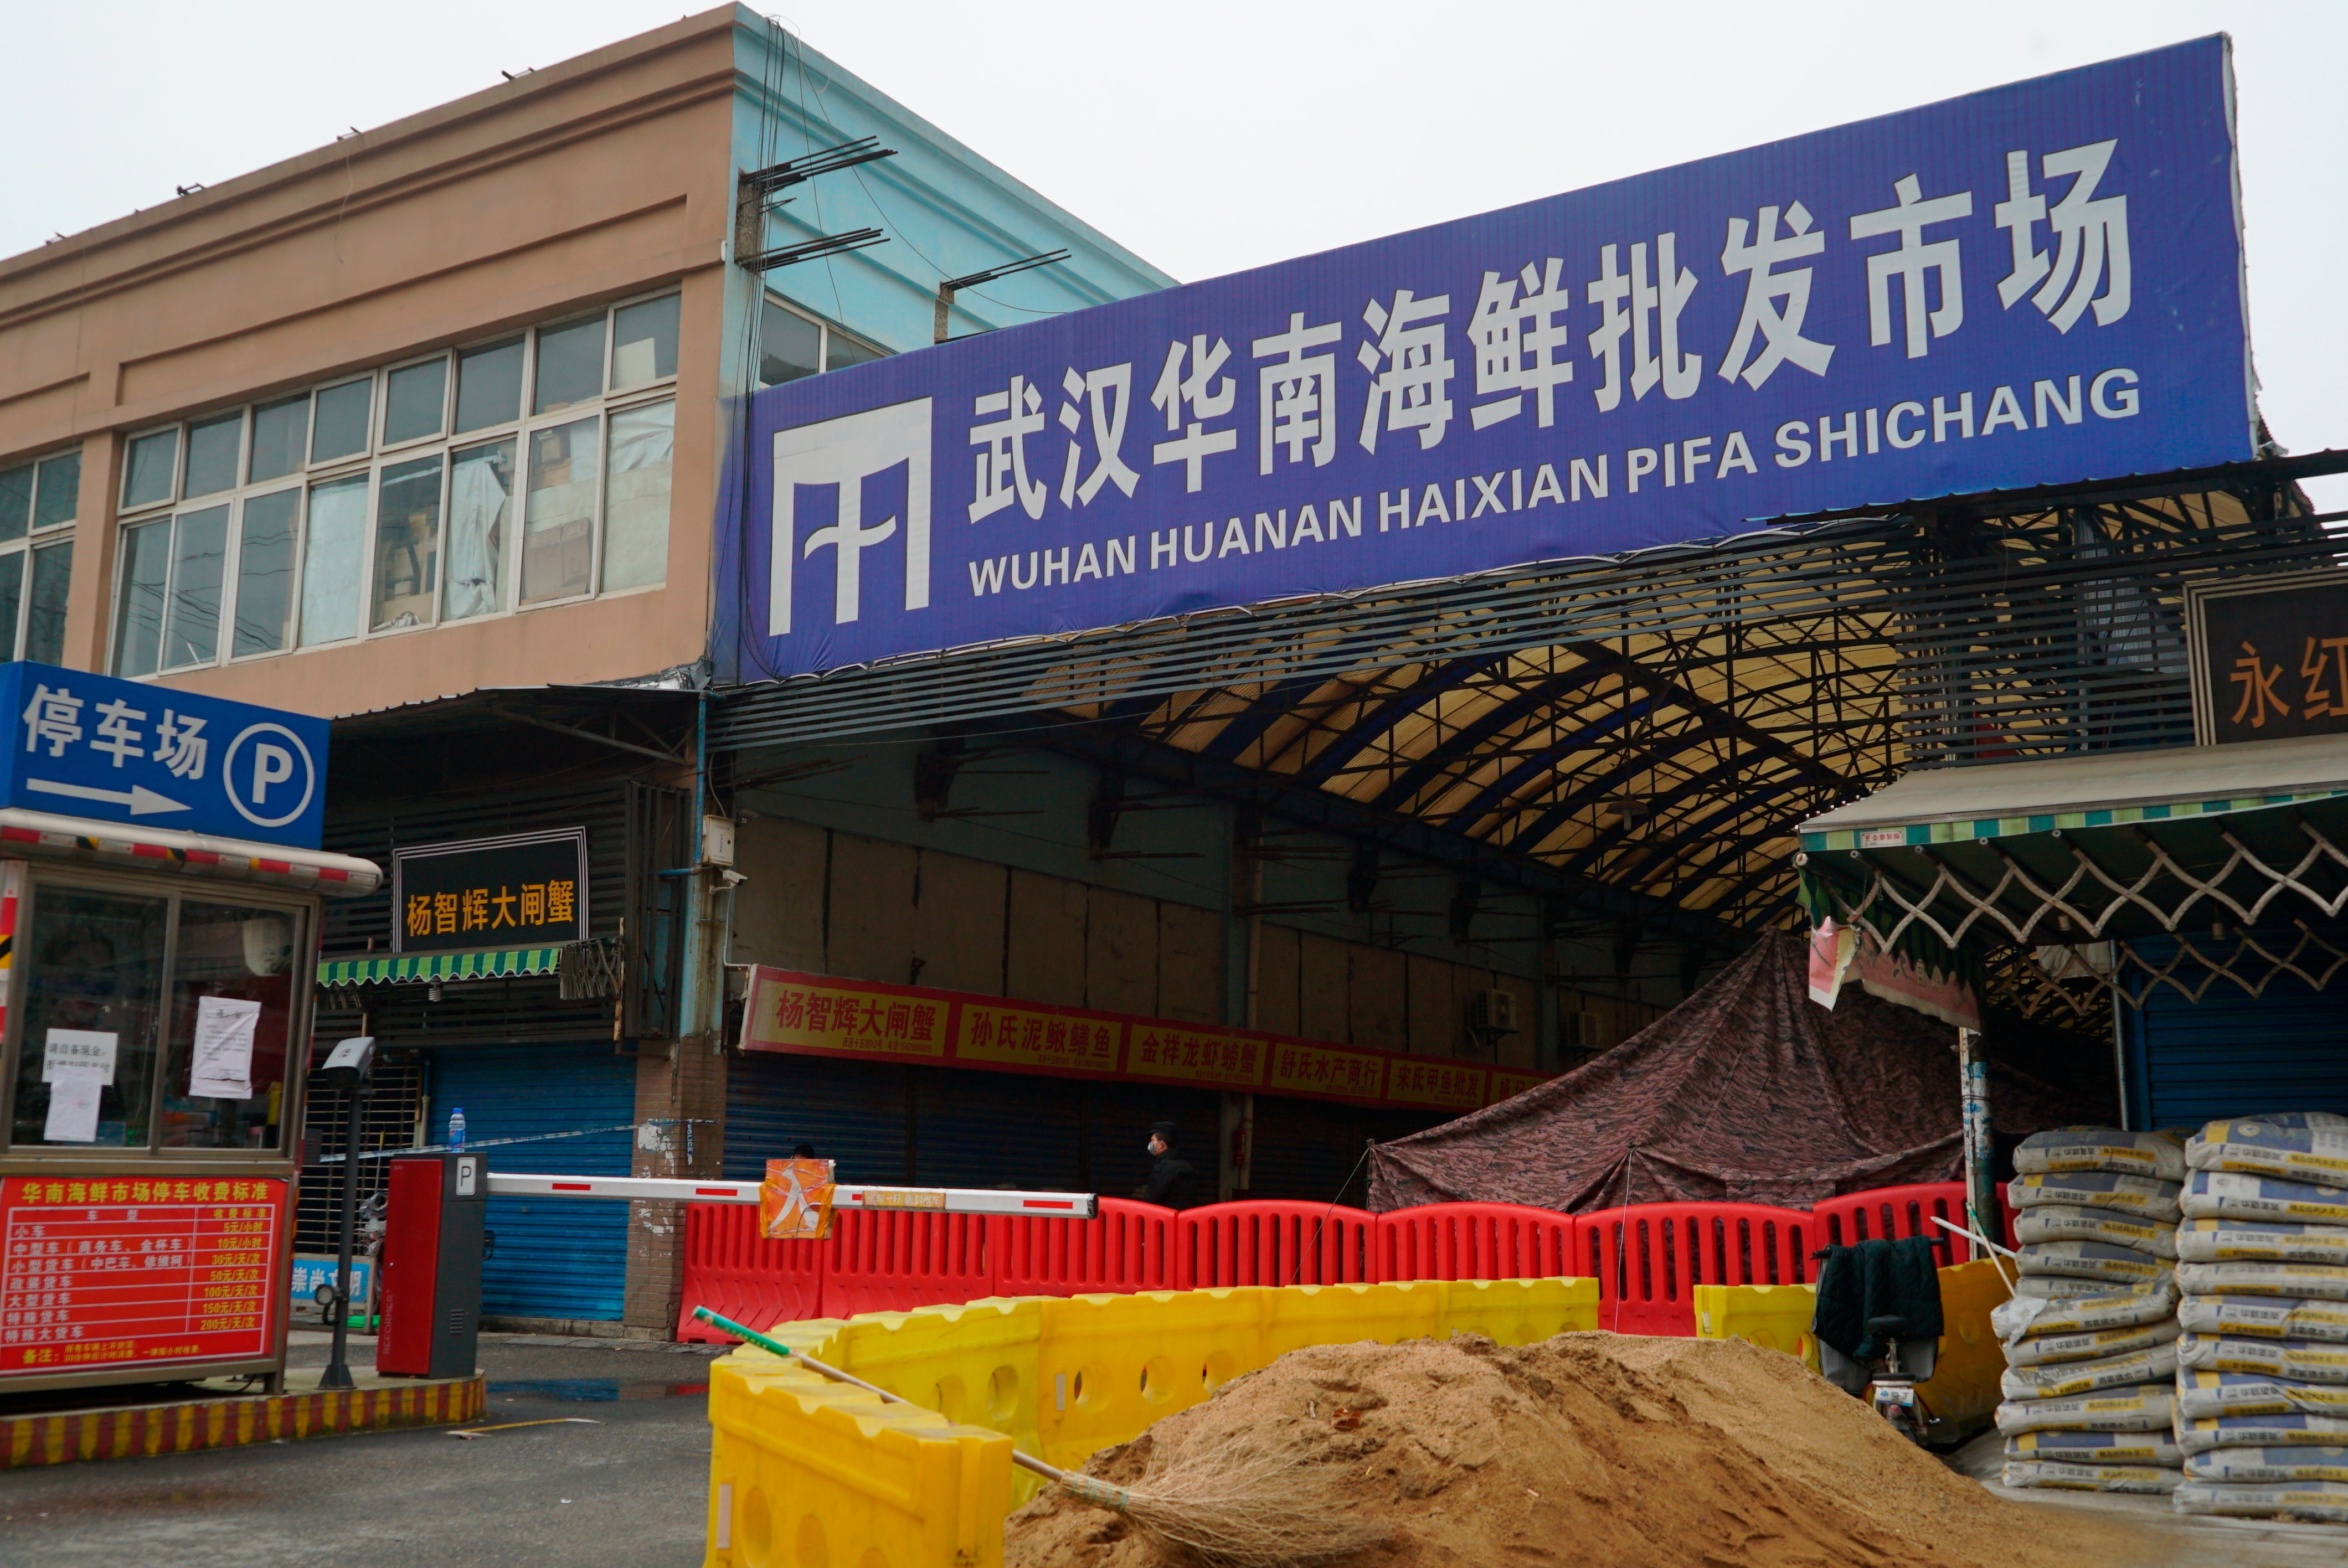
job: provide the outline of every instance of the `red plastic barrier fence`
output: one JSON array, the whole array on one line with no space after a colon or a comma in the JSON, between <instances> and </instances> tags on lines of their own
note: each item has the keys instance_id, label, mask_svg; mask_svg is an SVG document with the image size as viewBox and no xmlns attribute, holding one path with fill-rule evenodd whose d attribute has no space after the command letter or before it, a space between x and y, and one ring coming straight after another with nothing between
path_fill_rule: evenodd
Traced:
<instances>
[{"instance_id":1,"label":"red plastic barrier fence","mask_svg":"<svg viewBox=\"0 0 2348 1568\"><path fill-rule=\"evenodd\" d=\"M986 1216L922 1211L847 1211L835 1214L832 1237L827 1242L779 1244L813 1246L823 1255L822 1316L841 1317L876 1310L902 1310L920 1306L975 1300L996 1293L989 1253L989 1222Z\"/></svg>"},{"instance_id":2,"label":"red plastic barrier fence","mask_svg":"<svg viewBox=\"0 0 2348 1568\"><path fill-rule=\"evenodd\" d=\"M1695 1332L1692 1289L1696 1284L1757 1285L1809 1283L1807 1254L1818 1228L1811 1214L1762 1204L1675 1203L1641 1204L1580 1216L1576 1223L1578 1272L1596 1276L1600 1284L1599 1327L1626 1333L1690 1337Z\"/></svg>"},{"instance_id":3,"label":"red plastic barrier fence","mask_svg":"<svg viewBox=\"0 0 2348 1568\"><path fill-rule=\"evenodd\" d=\"M758 1234L758 1207L746 1204L695 1204L685 1205L683 1296L676 1338L684 1342L726 1343L727 1337L692 1318L693 1308L700 1305L756 1328L822 1316L822 1282L827 1249L804 1242L766 1240Z\"/></svg>"},{"instance_id":4,"label":"red plastic barrier fence","mask_svg":"<svg viewBox=\"0 0 2348 1568\"><path fill-rule=\"evenodd\" d=\"M1343 1205L1282 1201L1248 1201L1211 1204L1177 1215L1172 1288L1375 1282L1372 1242L1375 1216Z\"/></svg>"},{"instance_id":5,"label":"red plastic barrier fence","mask_svg":"<svg viewBox=\"0 0 2348 1568\"><path fill-rule=\"evenodd\" d=\"M1484 1203L1455 1203L1419 1205L1375 1216L1373 1279L1384 1281L1554 1277L1574 1273L1576 1219L1561 1213L1522 1205Z\"/></svg>"},{"instance_id":6,"label":"red plastic barrier fence","mask_svg":"<svg viewBox=\"0 0 2348 1568\"><path fill-rule=\"evenodd\" d=\"M1962 1181L1895 1186L1844 1195L1819 1202L1812 1207L1820 1225L1818 1245L1848 1245L1869 1239L1899 1239L1921 1235L1934 1241L1936 1263L1942 1267L1968 1260L1970 1245L1931 1221L1936 1217L1964 1225L1965 1187Z\"/></svg>"},{"instance_id":7,"label":"red plastic barrier fence","mask_svg":"<svg viewBox=\"0 0 2348 1568\"><path fill-rule=\"evenodd\" d=\"M990 1245L994 1294L1004 1296L1066 1296L1094 1292L1127 1292L1169 1288L1178 1214L1174 1210L1130 1200L1102 1197L1097 1218L1088 1222L1022 1215L995 1218Z\"/></svg>"}]
</instances>

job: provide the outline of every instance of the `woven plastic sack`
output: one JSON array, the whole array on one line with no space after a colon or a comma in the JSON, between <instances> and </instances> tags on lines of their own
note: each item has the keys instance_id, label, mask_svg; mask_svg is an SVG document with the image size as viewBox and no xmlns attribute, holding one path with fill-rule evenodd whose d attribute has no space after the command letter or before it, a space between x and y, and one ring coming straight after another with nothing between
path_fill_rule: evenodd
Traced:
<instances>
[{"instance_id":1,"label":"woven plastic sack","mask_svg":"<svg viewBox=\"0 0 2348 1568\"><path fill-rule=\"evenodd\" d=\"M2179 1469L2145 1465L2113 1465L2007 1460L2002 1469L2002 1484L2013 1488L2041 1488L2120 1492L2168 1494L2174 1491L2183 1478Z\"/></svg>"},{"instance_id":2,"label":"woven plastic sack","mask_svg":"<svg viewBox=\"0 0 2348 1568\"><path fill-rule=\"evenodd\" d=\"M2186 1158L2190 1169L2258 1174L2322 1184L2348 1184L2348 1127L2288 1127L2272 1121L2245 1119L2212 1122L2187 1143Z\"/></svg>"},{"instance_id":3,"label":"woven plastic sack","mask_svg":"<svg viewBox=\"0 0 2348 1568\"><path fill-rule=\"evenodd\" d=\"M2195 1454L2182 1467L2190 1479L2208 1481L2260 1483L2307 1481L2348 1482L2348 1446L2262 1446L2229 1448Z\"/></svg>"},{"instance_id":4,"label":"woven plastic sack","mask_svg":"<svg viewBox=\"0 0 2348 1568\"><path fill-rule=\"evenodd\" d=\"M2050 1173L2019 1176L2007 1186L2008 1200L2020 1211L2044 1204L2060 1204L2116 1211L2174 1222L2179 1216L2178 1197L2180 1187L2177 1183L2104 1171Z\"/></svg>"},{"instance_id":5,"label":"woven plastic sack","mask_svg":"<svg viewBox=\"0 0 2348 1568\"><path fill-rule=\"evenodd\" d=\"M2178 1420L2176 1431L2177 1447L2189 1455L2221 1448L2278 1446L2284 1447L2348 1443L2348 1413L2331 1415L2293 1412L2201 1418Z\"/></svg>"},{"instance_id":6,"label":"woven plastic sack","mask_svg":"<svg viewBox=\"0 0 2348 1568\"><path fill-rule=\"evenodd\" d=\"M2033 1335L2004 1347L2007 1363L2013 1368L2047 1368L2142 1352L2174 1342L2181 1332L2174 1317L2124 1327L2073 1334Z\"/></svg>"},{"instance_id":7,"label":"woven plastic sack","mask_svg":"<svg viewBox=\"0 0 2348 1568\"><path fill-rule=\"evenodd\" d=\"M2348 1188L2230 1172L2194 1171L2179 1192L2178 1209L2184 1217L2289 1221L2348 1225Z\"/></svg>"},{"instance_id":8,"label":"woven plastic sack","mask_svg":"<svg viewBox=\"0 0 2348 1568\"><path fill-rule=\"evenodd\" d=\"M2348 1301L2348 1266L2324 1265L2254 1262L2204 1264L2179 1262L2176 1266L2176 1281L2180 1291L2190 1296L2252 1296Z\"/></svg>"},{"instance_id":9,"label":"woven plastic sack","mask_svg":"<svg viewBox=\"0 0 2348 1568\"><path fill-rule=\"evenodd\" d=\"M2072 1240L2107 1242L2137 1249L2165 1259L2175 1259L2176 1220L2065 1204L2043 1204L2018 1210L2014 1222L2014 1235L2024 1246L2044 1242Z\"/></svg>"},{"instance_id":10,"label":"woven plastic sack","mask_svg":"<svg viewBox=\"0 0 2348 1568\"><path fill-rule=\"evenodd\" d=\"M2159 1432L2170 1430L2178 1395L2169 1384L2151 1383L2132 1388L2073 1397L2005 1401L1996 1409L1994 1419L1997 1430L2009 1437L2024 1432L2055 1430L2124 1432Z\"/></svg>"},{"instance_id":11,"label":"woven plastic sack","mask_svg":"<svg viewBox=\"0 0 2348 1568\"><path fill-rule=\"evenodd\" d=\"M2348 1266L2348 1225L2319 1225L2291 1221L2227 1218L2197 1218L2180 1222L2175 1232L2175 1257L2192 1263L2247 1262L2285 1262Z\"/></svg>"},{"instance_id":12,"label":"woven plastic sack","mask_svg":"<svg viewBox=\"0 0 2348 1568\"><path fill-rule=\"evenodd\" d=\"M2009 1367L2001 1376L2001 1395L2007 1400L2060 1399L2173 1378L2178 1367L2178 1352L2175 1340L2140 1350L2091 1360L2046 1365Z\"/></svg>"},{"instance_id":13,"label":"woven plastic sack","mask_svg":"<svg viewBox=\"0 0 2348 1568\"><path fill-rule=\"evenodd\" d=\"M2171 1497L2175 1511L2180 1514L2289 1519L2322 1522L2348 1522L2348 1483L2315 1481L2261 1484L2206 1482L2188 1480L2177 1488Z\"/></svg>"},{"instance_id":14,"label":"woven plastic sack","mask_svg":"<svg viewBox=\"0 0 2348 1568\"><path fill-rule=\"evenodd\" d=\"M2278 1378L2270 1375L2179 1369L2175 1383L2176 1407L2179 1421L2240 1416L2303 1413L2348 1419L2348 1384L2305 1382Z\"/></svg>"},{"instance_id":15,"label":"woven plastic sack","mask_svg":"<svg viewBox=\"0 0 2348 1568\"><path fill-rule=\"evenodd\" d=\"M2270 1339L2291 1339L2348 1345L2348 1303L2330 1300L2228 1296L2188 1296L2178 1302L2177 1322L2181 1328L2199 1335Z\"/></svg>"},{"instance_id":16,"label":"woven plastic sack","mask_svg":"<svg viewBox=\"0 0 2348 1568\"><path fill-rule=\"evenodd\" d=\"M2068 1337L2127 1329L2171 1318L2178 1298L2173 1281L2162 1281L2056 1300L2018 1293L1992 1309L1992 1329L2010 1347L2025 1338ZM2038 1356L2029 1359L2056 1358Z\"/></svg>"},{"instance_id":17,"label":"woven plastic sack","mask_svg":"<svg viewBox=\"0 0 2348 1568\"><path fill-rule=\"evenodd\" d=\"M2198 1371L2235 1372L2261 1375L2295 1381L2348 1384L2348 1345L2300 1340L2215 1337L2184 1333L2173 1347L2174 1365Z\"/></svg>"},{"instance_id":18,"label":"woven plastic sack","mask_svg":"<svg viewBox=\"0 0 2348 1568\"><path fill-rule=\"evenodd\" d=\"M2027 1432L2005 1439L2004 1456L2011 1460L2098 1465L2154 1465L2175 1469L2183 1462L2183 1451L2166 1432L2096 1432L2056 1430Z\"/></svg>"},{"instance_id":19,"label":"woven plastic sack","mask_svg":"<svg viewBox=\"0 0 2348 1568\"><path fill-rule=\"evenodd\" d=\"M2169 1261L2130 1246L2105 1242L2068 1240L2035 1243L2022 1248L2015 1266L2022 1276L2053 1276L2103 1280L2114 1286L2157 1282L2173 1276L2173 1266Z\"/></svg>"},{"instance_id":20,"label":"woven plastic sack","mask_svg":"<svg viewBox=\"0 0 2348 1568\"><path fill-rule=\"evenodd\" d=\"M2017 1278L2013 1286L2013 1299L2068 1303L2091 1298L2098 1298L2136 1287L2136 1284L2054 1276L2024 1276ZM2149 1286L2169 1284L2170 1276L2163 1276L2155 1281L2140 1282Z\"/></svg>"},{"instance_id":21,"label":"woven plastic sack","mask_svg":"<svg viewBox=\"0 0 2348 1568\"><path fill-rule=\"evenodd\" d=\"M2186 1169L2182 1146L2170 1134L2096 1127L2071 1127L2032 1134L2018 1146L2013 1156L2014 1169L2019 1175L2076 1172L2107 1172L2173 1182L2181 1181Z\"/></svg>"}]
</instances>

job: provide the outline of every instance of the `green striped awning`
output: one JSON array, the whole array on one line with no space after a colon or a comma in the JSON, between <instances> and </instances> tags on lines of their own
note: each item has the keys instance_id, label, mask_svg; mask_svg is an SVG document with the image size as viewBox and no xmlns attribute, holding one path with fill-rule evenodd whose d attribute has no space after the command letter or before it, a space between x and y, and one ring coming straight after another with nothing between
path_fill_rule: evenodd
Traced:
<instances>
[{"instance_id":1,"label":"green striped awning","mask_svg":"<svg viewBox=\"0 0 2348 1568\"><path fill-rule=\"evenodd\" d=\"M467 952L395 955L323 961L318 966L318 985L328 988L373 983L415 983L557 973L561 948L542 948Z\"/></svg>"}]
</instances>

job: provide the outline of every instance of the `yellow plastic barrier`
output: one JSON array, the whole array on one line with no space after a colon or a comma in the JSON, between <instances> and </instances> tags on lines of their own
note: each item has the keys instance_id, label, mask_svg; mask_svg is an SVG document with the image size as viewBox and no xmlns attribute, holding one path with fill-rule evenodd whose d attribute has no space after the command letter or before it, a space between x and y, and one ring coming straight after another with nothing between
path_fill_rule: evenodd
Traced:
<instances>
[{"instance_id":1,"label":"yellow plastic barrier","mask_svg":"<svg viewBox=\"0 0 2348 1568\"><path fill-rule=\"evenodd\" d=\"M715 1438L706 1568L991 1568L1002 1561L1001 1518L1035 1491L1035 1479L1010 1467L1012 1442L1056 1464L1076 1468L1099 1449L1131 1440L1158 1419L1206 1399L1219 1385L1303 1346L1478 1333L1514 1345L1597 1326L1598 1291L1594 1279L1543 1279L1262 1287L1003 1299L775 1326L768 1333L783 1343L942 1413L913 1415L747 1347L714 1362L710 1395Z\"/></svg>"},{"instance_id":2,"label":"yellow plastic barrier","mask_svg":"<svg viewBox=\"0 0 2348 1568\"><path fill-rule=\"evenodd\" d=\"M713 1365L709 1399L713 1437L707 1563L753 1568L826 1568L829 1565L963 1565L994 1568L1002 1562L1002 1519L1010 1508L1011 1438L881 1399L861 1390L837 1384L754 1348L744 1348Z\"/></svg>"},{"instance_id":3,"label":"yellow plastic barrier","mask_svg":"<svg viewBox=\"0 0 2348 1568\"><path fill-rule=\"evenodd\" d=\"M1939 1269L1944 1325L1934 1376L1918 1386L1927 1408L1942 1419L1962 1424L1990 1417L2000 1401L2000 1379L2004 1368L2003 1351L1989 1321L1991 1311L2006 1299L2011 1290L1994 1261L1982 1260ZM1810 1326L1816 1309L1814 1286L1697 1286L1693 1292L1698 1337L1736 1337L1799 1357L1815 1370L1819 1361Z\"/></svg>"},{"instance_id":4,"label":"yellow plastic barrier","mask_svg":"<svg viewBox=\"0 0 2348 1568\"><path fill-rule=\"evenodd\" d=\"M1728 1286L1698 1285L1692 1290L1697 1337L1738 1338L1797 1357L1815 1371L1819 1368L1819 1359L1811 1327L1816 1307L1816 1287L1806 1285Z\"/></svg>"}]
</instances>

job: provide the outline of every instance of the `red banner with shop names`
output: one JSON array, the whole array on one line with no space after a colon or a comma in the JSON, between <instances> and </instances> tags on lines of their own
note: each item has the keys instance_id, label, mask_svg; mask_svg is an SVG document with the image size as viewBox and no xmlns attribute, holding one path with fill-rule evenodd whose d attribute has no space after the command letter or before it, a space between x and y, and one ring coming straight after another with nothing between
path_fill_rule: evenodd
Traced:
<instances>
[{"instance_id":1,"label":"red banner with shop names","mask_svg":"<svg viewBox=\"0 0 2348 1568\"><path fill-rule=\"evenodd\" d=\"M283 1303L288 1182L266 1178L170 1178L111 1175L68 1178L35 1176L0 1180L0 1376L47 1374L90 1367L265 1359L273 1354Z\"/></svg>"},{"instance_id":2,"label":"red banner with shop names","mask_svg":"<svg viewBox=\"0 0 2348 1568\"><path fill-rule=\"evenodd\" d=\"M810 975L755 967L745 1000L742 1049L849 1057L913 1059L987 1071L1117 1079L1431 1110L1475 1110L1549 1080L1546 1073L1176 1020L913 987Z\"/></svg>"}]
</instances>

